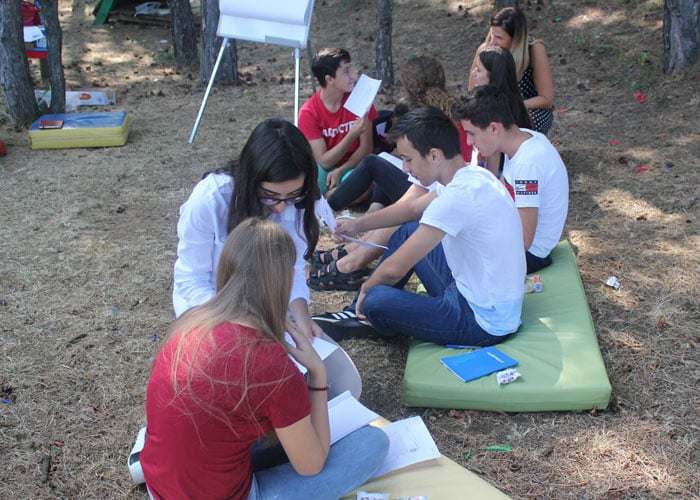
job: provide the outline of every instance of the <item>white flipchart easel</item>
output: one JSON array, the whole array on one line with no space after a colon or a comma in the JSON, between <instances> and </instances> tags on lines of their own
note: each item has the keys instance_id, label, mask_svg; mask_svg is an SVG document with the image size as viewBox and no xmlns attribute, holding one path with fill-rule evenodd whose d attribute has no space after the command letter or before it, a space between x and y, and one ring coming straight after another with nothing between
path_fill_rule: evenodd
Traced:
<instances>
[{"instance_id":1,"label":"white flipchart easel","mask_svg":"<svg viewBox=\"0 0 700 500\"><path fill-rule=\"evenodd\" d=\"M314 3L314 0L219 0L220 13L217 36L224 38L210 77L204 97L189 140L190 145L193 142L224 52L229 38L293 47L295 60L295 91L294 124L298 123L300 64L300 50L307 46Z\"/></svg>"}]
</instances>

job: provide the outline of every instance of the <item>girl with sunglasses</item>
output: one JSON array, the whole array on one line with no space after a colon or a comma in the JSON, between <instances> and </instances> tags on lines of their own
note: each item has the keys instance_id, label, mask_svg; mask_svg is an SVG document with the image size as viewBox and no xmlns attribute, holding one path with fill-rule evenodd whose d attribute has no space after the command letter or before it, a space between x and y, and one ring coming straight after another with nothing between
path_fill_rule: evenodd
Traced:
<instances>
[{"instance_id":1,"label":"girl with sunglasses","mask_svg":"<svg viewBox=\"0 0 700 500\"><path fill-rule=\"evenodd\" d=\"M217 171L205 176L195 187L188 200L181 206L177 232L178 236L177 260L174 269L173 304L177 317L194 306L202 304L215 296L217 263L228 234L246 218L257 217L268 219L280 225L291 236L296 248L296 257L287 317L287 331L296 329L310 338L323 336L323 331L311 318L308 307L310 295L305 276L306 259L311 257L319 239L319 224L317 214L333 214L325 200L321 196L317 181L317 168L309 143L299 129L289 122L278 119L267 119L256 126L242 150L238 162L232 165L229 171ZM358 398L361 390L360 377L352 362L342 349L338 349L325 360L329 375L333 381L330 397L347 389Z\"/></svg>"}]
</instances>

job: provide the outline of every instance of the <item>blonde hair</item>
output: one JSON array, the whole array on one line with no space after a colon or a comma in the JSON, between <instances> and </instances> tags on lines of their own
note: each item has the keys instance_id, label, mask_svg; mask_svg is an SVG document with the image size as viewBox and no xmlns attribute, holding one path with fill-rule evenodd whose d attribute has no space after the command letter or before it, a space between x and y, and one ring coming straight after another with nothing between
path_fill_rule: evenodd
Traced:
<instances>
[{"instance_id":1,"label":"blonde hair","mask_svg":"<svg viewBox=\"0 0 700 500\"><path fill-rule=\"evenodd\" d=\"M401 71L400 80L404 88L406 95L404 100L411 109L423 106L432 106L439 109L449 116L454 99L446 90L446 80L444 70L440 62L430 56L413 56L407 60Z\"/></svg>"},{"instance_id":2,"label":"blonde hair","mask_svg":"<svg viewBox=\"0 0 700 500\"><path fill-rule=\"evenodd\" d=\"M542 40L534 40L529 37L529 33L527 19L523 12L519 9L514 7L507 7L500 10L493 15L490 21L490 26L501 27L511 38L511 45L509 49L514 59L517 78L519 82L530 65L530 47L535 43L543 43ZM490 29L483 44L486 46L490 45L491 39L491 33Z\"/></svg>"},{"instance_id":3,"label":"blonde hair","mask_svg":"<svg viewBox=\"0 0 700 500\"><path fill-rule=\"evenodd\" d=\"M246 349L245 360L247 365L254 344L258 342L283 342L286 314L291 291L293 268L296 257L296 250L292 238L277 224L266 219L248 218L237 225L229 235L222 250L217 272L217 294L207 302L189 310L174 322L165 341L177 336L177 343L171 360L171 380L176 400L179 393L186 391L192 399L203 409L226 424L230 422L230 410L226 411L197 397L193 388L194 381L204 379L210 383L241 388L242 394L239 405L246 400L245 395L249 387L245 375L243 380L214 380L208 372L207 360L210 356L210 349L217 349L212 332L217 326L227 323L239 323L256 329L263 335L262 339L236 344L232 349ZM269 383L274 387L284 380L279 380Z\"/></svg>"}]
</instances>

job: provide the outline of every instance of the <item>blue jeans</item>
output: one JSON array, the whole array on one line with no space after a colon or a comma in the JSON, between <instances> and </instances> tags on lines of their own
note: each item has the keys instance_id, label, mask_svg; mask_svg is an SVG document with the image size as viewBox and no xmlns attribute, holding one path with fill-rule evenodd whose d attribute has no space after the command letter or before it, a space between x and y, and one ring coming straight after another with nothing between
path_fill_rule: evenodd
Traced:
<instances>
[{"instance_id":1,"label":"blue jeans","mask_svg":"<svg viewBox=\"0 0 700 500\"><path fill-rule=\"evenodd\" d=\"M272 468L255 472L248 500L306 500L310 499L325 500L336 500L365 482L372 477L383 463L389 450L389 438L383 431L375 427L365 426L344 437L331 446L323 469L319 474L312 476L302 476L296 473L290 463L285 463Z\"/></svg>"},{"instance_id":2,"label":"blue jeans","mask_svg":"<svg viewBox=\"0 0 700 500\"><path fill-rule=\"evenodd\" d=\"M364 299L361 312L365 315L370 323L380 334L388 336L404 335L439 344L455 344L484 347L502 342L510 336L495 336L488 333L477 323L472 309L457 288L446 260L441 243L421 260L400 280L393 286L378 286L369 290ZM380 263L391 255L405 241L411 236L418 226L414 221L403 225L394 233L389 242ZM414 271L425 287L429 296L421 295L402 290L402 289ZM354 302L349 308L354 310Z\"/></svg>"}]
</instances>

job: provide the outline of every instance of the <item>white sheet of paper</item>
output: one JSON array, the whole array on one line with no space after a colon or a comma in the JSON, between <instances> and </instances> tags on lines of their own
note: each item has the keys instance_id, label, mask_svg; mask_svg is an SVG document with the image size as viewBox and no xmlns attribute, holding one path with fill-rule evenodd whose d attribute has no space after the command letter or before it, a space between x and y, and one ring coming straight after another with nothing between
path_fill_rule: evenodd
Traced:
<instances>
[{"instance_id":1,"label":"white sheet of paper","mask_svg":"<svg viewBox=\"0 0 700 500\"><path fill-rule=\"evenodd\" d=\"M219 0L219 7L220 15L216 33L220 37L230 38L302 48L307 47L313 8L313 0L296 0L249 2L238 0Z\"/></svg>"},{"instance_id":2,"label":"white sheet of paper","mask_svg":"<svg viewBox=\"0 0 700 500\"><path fill-rule=\"evenodd\" d=\"M308 23L308 19L311 15L310 2L307 0L286 0L282 2L243 2L235 0L224 0L219 3L219 9L221 14L256 20L260 20L286 24L299 25L304 25Z\"/></svg>"},{"instance_id":3,"label":"white sheet of paper","mask_svg":"<svg viewBox=\"0 0 700 500\"><path fill-rule=\"evenodd\" d=\"M337 233L349 241L354 242L361 246L369 248L381 248L385 250L389 247L382 245L364 241L360 239L353 237L347 235L342 233Z\"/></svg>"},{"instance_id":4,"label":"white sheet of paper","mask_svg":"<svg viewBox=\"0 0 700 500\"><path fill-rule=\"evenodd\" d=\"M335 231L337 226L337 222L334 215L332 210L324 198L316 202L314 208L315 214L321 221L323 223L329 227L331 231Z\"/></svg>"},{"instance_id":5,"label":"white sheet of paper","mask_svg":"<svg viewBox=\"0 0 700 500\"><path fill-rule=\"evenodd\" d=\"M381 80L374 79L363 74L360 77L344 105L345 108L357 116L360 117L364 116L369 110L381 85Z\"/></svg>"},{"instance_id":6,"label":"white sheet of paper","mask_svg":"<svg viewBox=\"0 0 700 500\"><path fill-rule=\"evenodd\" d=\"M330 429L330 443L332 444L354 431L360 428L379 418L379 415L361 404L357 399L353 397L349 391L345 391L328 402L329 419Z\"/></svg>"},{"instance_id":7,"label":"white sheet of paper","mask_svg":"<svg viewBox=\"0 0 700 500\"><path fill-rule=\"evenodd\" d=\"M380 122L375 128L376 131L379 136L386 138L387 136L386 128L387 122Z\"/></svg>"},{"instance_id":8,"label":"white sheet of paper","mask_svg":"<svg viewBox=\"0 0 700 500\"><path fill-rule=\"evenodd\" d=\"M378 156L383 159L395 166L401 170L403 170L402 165L402 160L399 158L389 153L385 152L381 152ZM429 186L425 186L416 178L409 174L407 179L414 184L417 184L432 191L437 188L437 181Z\"/></svg>"},{"instance_id":9,"label":"white sheet of paper","mask_svg":"<svg viewBox=\"0 0 700 500\"><path fill-rule=\"evenodd\" d=\"M440 453L431 435L420 416L416 416L397 421L380 428L390 437L390 448L386 460L374 477L420 462L441 457Z\"/></svg>"},{"instance_id":10,"label":"white sheet of paper","mask_svg":"<svg viewBox=\"0 0 700 500\"><path fill-rule=\"evenodd\" d=\"M45 36L39 27L35 26L23 26L23 36L24 42L28 42L27 43L42 39Z\"/></svg>"},{"instance_id":11,"label":"white sheet of paper","mask_svg":"<svg viewBox=\"0 0 700 500\"><path fill-rule=\"evenodd\" d=\"M394 155L387 152L382 152L378 154L379 157L390 163L396 167L401 170L402 168L402 160Z\"/></svg>"},{"instance_id":12,"label":"white sheet of paper","mask_svg":"<svg viewBox=\"0 0 700 500\"><path fill-rule=\"evenodd\" d=\"M338 346L322 338L314 337L312 341L312 345L322 360L325 359L338 348ZM308 370L301 364L296 361L293 356L289 355L290 359L294 362L302 374L306 374ZM285 340L295 347L296 344L291 336L288 332L285 332Z\"/></svg>"}]
</instances>

